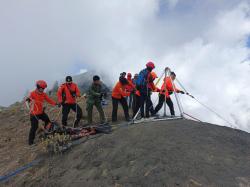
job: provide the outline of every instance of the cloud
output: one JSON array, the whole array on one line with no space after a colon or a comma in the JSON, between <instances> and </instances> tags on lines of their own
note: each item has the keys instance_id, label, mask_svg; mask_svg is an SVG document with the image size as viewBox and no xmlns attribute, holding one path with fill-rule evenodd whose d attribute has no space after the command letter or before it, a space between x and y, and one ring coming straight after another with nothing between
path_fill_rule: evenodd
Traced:
<instances>
[{"instance_id":1,"label":"cloud","mask_svg":"<svg viewBox=\"0 0 250 187\"><path fill-rule=\"evenodd\" d=\"M170 62L169 65L178 72L180 78L189 89L194 94L204 103L206 103L221 114L238 128L250 131L249 130L249 105L250 101L247 94L250 90L248 83L250 79L249 74L250 70L247 64L239 63L249 55L249 48L247 48L245 43L250 32L250 19L246 16L249 11L249 4L243 3L232 9L222 11L214 18L214 25L205 32L202 37L198 37L189 42L188 42L165 56L161 61ZM230 125L222 121L215 115L210 113L201 107L197 107L197 105L190 104L189 98L183 98L183 103L187 111L205 121L212 121L219 124Z\"/></svg>"},{"instance_id":2,"label":"cloud","mask_svg":"<svg viewBox=\"0 0 250 187\"><path fill-rule=\"evenodd\" d=\"M1 65L0 74L0 84L4 86L0 94L0 104L7 105L21 98L27 89L33 88L36 79L45 79L51 85L56 80L61 79L68 74L79 73L80 69L95 69L106 72L112 76L113 84L121 71L129 71L136 73L144 67L147 60L153 60L157 65L156 71L159 75L165 66L169 66L176 72L179 79L187 88L203 102L210 104L213 108L242 129L249 131L249 114L250 102L247 93L249 93L250 67L248 61L250 53L247 43L250 33L250 6L248 1L228 0L195 1L191 0L157 0L121 1L117 0L103 1L98 0L84 1L79 0L71 1L58 0L26 1L11 0L0 2L0 61ZM191 100L186 97L181 97L185 110L203 120L216 123L226 124Z\"/></svg>"}]
</instances>

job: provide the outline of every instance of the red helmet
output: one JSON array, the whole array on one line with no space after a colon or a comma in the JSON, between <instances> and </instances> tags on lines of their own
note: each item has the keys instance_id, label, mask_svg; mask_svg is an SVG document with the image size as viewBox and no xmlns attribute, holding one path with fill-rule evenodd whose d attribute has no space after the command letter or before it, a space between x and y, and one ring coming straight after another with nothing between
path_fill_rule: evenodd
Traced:
<instances>
[{"instance_id":1,"label":"red helmet","mask_svg":"<svg viewBox=\"0 0 250 187\"><path fill-rule=\"evenodd\" d=\"M132 77L132 74L131 73L127 73L127 77Z\"/></svg>"},{"instance_id":2,"label":"red helmet","mask_svg":"<svg viewBox=\"0 0 250 187\"><path fill-rule=\"evenodd\" d=\"M37 88L40 89L38 88L43 88L43 89L47 88L47 83L43 80L38 80L36 83Z\"/></svg>"},{"instance_id":3,"label":"red helmet","mask_svg":"<svg viewBox=\"0 0 250 187\"><path fill-rule=\"evenodd\" d=\"M146 64L147 69L148 68L154 69L155 67L154 63L150 61Z\"/></svg>"}]
</instances>

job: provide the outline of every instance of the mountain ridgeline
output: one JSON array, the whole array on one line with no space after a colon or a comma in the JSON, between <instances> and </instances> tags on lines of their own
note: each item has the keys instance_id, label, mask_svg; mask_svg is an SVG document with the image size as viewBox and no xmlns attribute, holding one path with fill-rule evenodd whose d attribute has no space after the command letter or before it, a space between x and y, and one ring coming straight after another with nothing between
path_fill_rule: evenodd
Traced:
<instances>
[{"instance_id":1,"label":"mountain ridgeline","mask_svg":"<svg viewBox=\"0 0 250 187\"><path fill-rule=\"evenodd\" d=\"M73 76L73 83L74 81L78 85L81 92L82 93L86 93L91 85L93 81L93 79L92 79L94 75L98 75L101 77L101 81L103 82L102 86L103 88L103 92L108 93L111 91L112 87L111 79L110 81L107 74L103 73L98 73L94 71L89 71L78 75ZM52 87L49 91L49 95L54 94L57 92L59 85L65 81L63 80L59 80L61 81L56 81Z\"/></svg>"}]
</instances>

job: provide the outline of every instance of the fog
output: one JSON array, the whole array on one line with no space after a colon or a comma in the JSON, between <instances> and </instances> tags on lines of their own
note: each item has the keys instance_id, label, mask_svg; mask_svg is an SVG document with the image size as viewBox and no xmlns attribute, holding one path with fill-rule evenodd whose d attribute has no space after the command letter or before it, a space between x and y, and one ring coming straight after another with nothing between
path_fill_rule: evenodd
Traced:
<instances>
[{"instance_id":1,"label":"fog","mask_svg":"<svg viewBox=\"0 0 250 187\"><path fill-rule=\"evenodd\" d=\"M137 73L144 68L147 61L152 60L156 65L155 71L160 75L166 65L176 72L178 78L185 86L188 91L222 115L240 129L250 131L250 101L249 97L250 89L248 85L250 80L250 52L248 44L250 33L250 1L230 0L208 0L204 1L192 0L140 0L136 1L130 0L125 1L117 0L102 1L98 0L76 0L72 1L60 0L40 0L36 1L28 0L2 0L0 4L0 82L2 87L0 94L0 105L6 106L22 98L27 90L33 89L36 80L44 78L51 86L55 80L61 80L67 75L72 75L91 69L104 72L113 80L110 84L114 84L121 71ZM223 125L229 125L202 107L193 100L187 96L181 96L181 101L186 112L191 114L202 120ZM154 101L157 96L153 96Z\"/></svg>"}]
</instances>

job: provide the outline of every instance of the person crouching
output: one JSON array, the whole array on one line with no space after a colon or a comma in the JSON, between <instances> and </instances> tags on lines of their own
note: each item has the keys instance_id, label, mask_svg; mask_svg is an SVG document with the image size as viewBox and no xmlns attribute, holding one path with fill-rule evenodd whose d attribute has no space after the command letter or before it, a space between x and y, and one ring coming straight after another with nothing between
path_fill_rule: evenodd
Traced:
<instances>
[{"instance_id":1,"label":"person crouching","mask_svg":"<svg viewBox=\"0 0 250 187\"><path fill-rule=\"evenodd\" d=\"M42 120L44 123L45 121L45 128L51 122L47 114L45 113L43 104L44 104L45 101L54 106L58 104L54 101L55 100L50 99L46 93L44 93L44 91L47 87L47 83L45 81L41 80L40 80L36 82L36 89L30 93L30 94L26 100L29 104L30 110L30 115L31 127L30 129L28 142L30 146L31 145L34 144L34 141L37 129L38 129L39 120ZM60 106L59 103L58 106Z\"/></svg>"}]
</instances>

